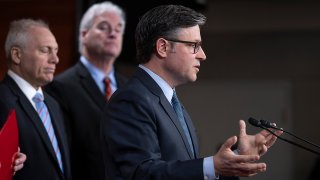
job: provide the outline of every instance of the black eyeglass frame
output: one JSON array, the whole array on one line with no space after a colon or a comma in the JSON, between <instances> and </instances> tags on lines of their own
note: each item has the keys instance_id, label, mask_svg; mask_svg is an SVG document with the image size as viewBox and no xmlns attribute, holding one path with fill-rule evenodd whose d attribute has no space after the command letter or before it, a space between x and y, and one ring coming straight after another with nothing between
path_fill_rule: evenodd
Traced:
<instances>
[{"instance_id":1,"label":"black eyeglass frame","mask_svg":"<svg viewBox=\"0 0 320 180\"><path fill-rule=\"evenodd\" d=\"M164 38L165 40L173 42L182 43L188 44L192 44L194 49L194 54L196 54L199 50L202 44L202 42L200 41L196 42L188 41L178 40L176 39Z\"/></svg>"}]
</instances>

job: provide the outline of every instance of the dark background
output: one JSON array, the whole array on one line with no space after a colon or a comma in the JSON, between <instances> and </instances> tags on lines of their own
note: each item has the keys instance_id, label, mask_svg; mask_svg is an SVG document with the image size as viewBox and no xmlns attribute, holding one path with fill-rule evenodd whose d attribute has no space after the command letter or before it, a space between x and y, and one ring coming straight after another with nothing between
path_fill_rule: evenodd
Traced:
<instances>
[{"instance_id":1,"label":"dark background","mask_svg":"<svg viewBox=\"0 0 320 180\"><path fill-rule=\"evenodd\" d=\"M262 92L263 97L251 100L249 105L262 113L256 118L263 117L268 119L269 107L274 107L277 117L283 117L274 121L291 131L320 145L320 136L319 132L320 122L319 114L320 108L320 1L301 0L171 0L126 0L113 0L127 11L127 25L125 33L123 51L117 63L123 73L130 76L136 64L135 58L134 33L135 27L140 16L150 8L160 4L180 4L191 7L205 14L209 20L201 31L203 47L208 59L202 64L197 82L178 89L184 103L198 128L203 156L212 155L213 151L220 142L237 131L237 118L247 118L249 113L255 113L249 108L244 117L239 117L235 110L240 109L248 105L251 94L247 93L245 97L238 97L239 93L244 94L248 92L254 93L253 87ZM78 26L80 18L89 5L99 1L63 0L0 0L0 41L3 47L8 27L10 21L21 18L41 18L48 22L59 44L59 53L60 61L57 68L57 74L63 71L78 61ZM277 150L281 151L268 166L268 171L255 179L307 180L318 157L310 153L280 142L267 154L273 156ZM0 79L6 72L4 48L0 48ZM278 111L277 107L278 97L285 97L286 106ZM211 94L217 92L226 93L226 97L216 97ZM285 93L281 96L272 97L278 92L270 92L275 89ZM281 168L273 169L272 163L284 164ZM225 111L218 119L214 116ZM217 91L216 87L223 87L221 91ZM288 152L281 152L286 148L290 148ZM283 88L271 87L278 84ZM212 108L217 99L220 98L218 103ZM213 137L214 132L218 132L217 136ZM205 137L213 138L207 141ZM283 159L284 155L290 159ZM230 122L233 126L227 126Z\"/></svg>"}]
</instances>

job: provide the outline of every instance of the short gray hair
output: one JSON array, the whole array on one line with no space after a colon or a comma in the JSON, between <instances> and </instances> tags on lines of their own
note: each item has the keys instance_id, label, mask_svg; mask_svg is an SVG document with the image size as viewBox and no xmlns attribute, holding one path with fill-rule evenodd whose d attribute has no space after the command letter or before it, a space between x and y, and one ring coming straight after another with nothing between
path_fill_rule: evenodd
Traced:
<instances>
[{"instance_id":1,"label":"short gray hair","mask_svg":"<svg viewBox=\"0 0 320 180\"><path fill-rule=\"evenodd\" d=\"M24 48L27 46L27 39L29 35L29 29L32 27L43 27L49 29L49 27L47 23L42 20L25 19L21 19L19 20L11 21L8 33L6 38L5 45L5 51L7 59L10 59L10 52L12 48L12 47L17 46L23 49Z\"/></svg>"},{"instance_id":2,"label":"short gray hair","mask_svg":"<svg viewBox=\"0 0 320 180\"><path fill-rule=\"evenodd\" d=\"M123 26L122 32L125 28L126 16L124 10L117 5L113 3L108 1L104 1L104 2L94 4L86 11L82 18L80 22L79 31L79 51L81 54L82 47L81 36L81 32L87 30L88 30L92 27L94 22L93 21L95 17L101 15L102 13L109 12L114 12L118 14L121 17Z\"/></svg>"}]
</instances>

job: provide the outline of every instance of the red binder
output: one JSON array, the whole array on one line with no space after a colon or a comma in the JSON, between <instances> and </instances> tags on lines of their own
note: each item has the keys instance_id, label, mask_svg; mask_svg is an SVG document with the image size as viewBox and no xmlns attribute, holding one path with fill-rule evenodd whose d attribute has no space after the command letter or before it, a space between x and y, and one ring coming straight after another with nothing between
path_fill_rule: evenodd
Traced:
<instances>
[{"instance_id":1,"label":"red binder","mask_svg":"<svg viewBox=\"0 0 320 180\"><path fill-rule=\"evenodd\" d=\"M12 180L13 172L12 165L13 159L15 155L18 150L18 141L19 143L18 136L18 128L16 118L16 114L15 110L11 110L3 127L0 131L0 160L1 164L0 171L0 179L3 180Z\"/></svg>"}]
</instances>

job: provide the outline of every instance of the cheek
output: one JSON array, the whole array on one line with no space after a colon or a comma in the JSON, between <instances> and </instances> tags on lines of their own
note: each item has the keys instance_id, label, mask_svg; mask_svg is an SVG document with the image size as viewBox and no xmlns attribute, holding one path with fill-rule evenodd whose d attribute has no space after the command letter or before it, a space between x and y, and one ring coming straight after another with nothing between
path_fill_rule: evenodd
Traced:
<instances>
[{"instance_id":1,"label":"cheek","mask_svg":"<svg viewBox=\"0 0 320 180\"><path fill-rule=\"evenodd\" d=\"M36 68L35 66L35 62L36 58L33 56L25 56L22 60L21 58L21 62L20 64L21 68L26 70L26 69L30 70L28 69Z\"/></svg>"},{"instance_id":2,"label":"cheek","mask_svg":"<svg viewBox=\"0 0 320 180\"><path fill-rule=\"evenodd\" d=\"M100 34L98 33L89 33L91 34L87 34L84 39L84 43L87 44L91 44L100 42L103 38L106 38L102 36L100 32Z\"/></svg>"},{"instance_id":3,"label":"cheek","mask_svg":"<svg viewBox=\"0 0 320 180\"><path fill-rule=\"evenodd\" d=\"M186 57L186 58L183 59L180 64L181 68L186 72L188 72L192 70L192 61Z\"/></svg>"}]
</instances>

